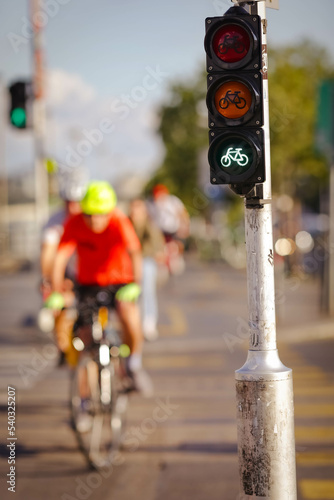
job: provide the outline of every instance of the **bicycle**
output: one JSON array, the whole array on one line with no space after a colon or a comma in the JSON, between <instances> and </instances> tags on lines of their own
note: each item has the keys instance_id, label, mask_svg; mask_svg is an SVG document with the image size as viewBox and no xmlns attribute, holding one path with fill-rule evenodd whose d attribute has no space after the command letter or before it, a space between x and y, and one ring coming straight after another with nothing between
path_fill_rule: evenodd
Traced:
<instances>
[{"instance_id":1,"label":"bicycle","mask_svg":"<svg viewBox=\"0 0 334 500\"><path fill-rule=\"evenodd\" d=\"M245 46L243 42L239 40L239 39L238 35L234 35L232 36L228 34L224 36L223 42L219 44L218 49L221 54L225 54L227 53L229 49L233 49L235 52L240 54L244 52L245 50Z\"/></svg>"},{"instance_id":2,"label":"bicycle","mask_svg":"<svg viewBox=\"0 0 334 500\"><path fill-rule=\"evenodd\" d=\"M80 287L78 291L79 298L78 309L78 318L74 326L72 343L74 347L80 354L79 361L72 375L70 401L72 426L75 432L78 443L90 467L97 469L110 464L120 446L122 431L124 427L125 415L127 404L127 393L130 389L126 384L125 372L122 361L128 353L127 346L121 344L120 338L112 317L112 312L114 305L115 290L111 287Z\"/></svg>"},{"instance_id":3,"label":"bicycle","mask_svg":"<svg viewBox=\"0 0 334 500\"><path fill-rule=\"evenodd\" d=\"M221 163L223 167L228 167L230 166L232 161L236 162L239 166L244 166L248 164L249 159L246 155L241 153L242 149L243 148L236 148L235 150L231 147L232 148L228 148L227 153L221 157Z\"/></svg>"},{"instance_id":4,"label":"bicycle","mask_svg":"<svg viewBox=\"0 0 334 500\"><path fill-rule=\"evenodd\" d=\"M225 97L221 98L219 102L219 106L223 109L227 109L228 108L230 103L235 105L238 109L242 109L245 108L246 104L246 100L242 97L239 96L239 95L241 91L235 91L233 94L229 89L226 93Z\"/></svg>"}]
</instances>

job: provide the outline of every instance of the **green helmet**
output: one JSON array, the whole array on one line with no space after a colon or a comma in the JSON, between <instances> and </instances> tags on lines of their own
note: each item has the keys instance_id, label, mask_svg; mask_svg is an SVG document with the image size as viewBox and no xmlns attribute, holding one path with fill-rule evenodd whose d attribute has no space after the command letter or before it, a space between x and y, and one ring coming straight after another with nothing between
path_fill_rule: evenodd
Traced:
<instances>
[{"instance_id":1,"label":"green helmet","mask_svg":"<svg viewBox=\"0 0 334 500\"><path fill-rule=\"evenodd\" d=\"M117 201L116 193L108 182L104 181L93 181L89 183L88 188L84 197L81 202L81 206L83 213L88 215L101 214L106 214L110 212L115 208Z\"/></svg>"}]
</instances>

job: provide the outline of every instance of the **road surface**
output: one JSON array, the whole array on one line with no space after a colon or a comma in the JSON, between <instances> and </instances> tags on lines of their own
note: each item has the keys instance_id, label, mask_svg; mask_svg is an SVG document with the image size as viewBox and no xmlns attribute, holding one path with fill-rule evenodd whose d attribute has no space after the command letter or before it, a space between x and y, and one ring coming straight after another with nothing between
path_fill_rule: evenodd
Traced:
<instances>
[{"instance_id":1,"label":"road surface","mask_svg":"<svg viewBox=\"0 0 334 500\"><path fill-rule=\"evenodd\" d=\"M218 263L206 264L190 258L185 275L170 280L160 291L160 338L155 342L145 344L145 365L155 382L155 395L151 400L132 395L129 406L124 448L112 468L99 473L88 470L69 425L68 397L69 391L69 375L68 370L56 368L56 355L52 340L39 332L35 325L35 316L39 306L37 272L29 272L2 276L0 281L1 309L0 339L1 343L0 365L1 431L1 498L15 498L19 500L70 500L77 499L112 500L237 500L239 496L235 407L234 373L245 361L248 348L246 274ZM317 283L300 278L296 281L279 282L278 329L279 350L282 361L294 370L298 491L300 500L334 500L334 365L333 360L334 338L333 329L327 319L319 317L317 302ZM9 472L7 438L7 385L16 388L17 402L15 496L7 490L6 476Z\"/></svg>"}]
</instances>

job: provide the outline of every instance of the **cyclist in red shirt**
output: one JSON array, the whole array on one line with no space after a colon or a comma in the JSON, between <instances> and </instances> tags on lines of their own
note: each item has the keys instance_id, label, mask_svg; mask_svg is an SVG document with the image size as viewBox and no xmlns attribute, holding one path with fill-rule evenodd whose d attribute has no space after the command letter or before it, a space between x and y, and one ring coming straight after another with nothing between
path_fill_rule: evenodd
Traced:
<instances>
[{"instance_id":1,"label":"cyclist in red shirt","mask_svg":"<svg viewBox=\"0 0 334 500\"><path fill-rule=\"evenodd\" d=\"M139 309L136 301L140 293L140 287L142 268L142 260L140 243L130 221L116 206L117 201L115 192L107 182L101 181L93 181L89 184L86 194L81 203L82 213L74 216L66 222L55 260L53 275L53 290L62 293L66 266L72 254L77 251L78 267L77 282L85 288L100 286L101 287L112 286L115 293L118 314L123 328L124 340L130 347L131 354L128 359L128 374L131 378L135 389L148 395L152 393L152 387L151 380L142 368L141 359L142 346L143 342Z\"/></svg>"}]
</instances>

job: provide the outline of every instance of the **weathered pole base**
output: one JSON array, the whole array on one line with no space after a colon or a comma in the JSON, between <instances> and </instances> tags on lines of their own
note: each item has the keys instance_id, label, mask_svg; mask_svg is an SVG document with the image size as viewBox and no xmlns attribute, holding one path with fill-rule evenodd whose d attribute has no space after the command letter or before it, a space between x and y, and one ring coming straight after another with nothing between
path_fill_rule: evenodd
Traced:
<instances>
[{"instance_id":1,"label":"weathered pole base","mask_svg":"<svg viewBox=\"0 0 334 500\"><path fill-rule=\"evenodd\" d=\"M238 448L241 488L240 500L260 498L264 500L297 500L296 482L294 424L292 370L284 366L279 359L277 350L270 351L249 351L247 360L244 366L236 372L237 410L238 440Z\"/></svg>"}]
</instances>

